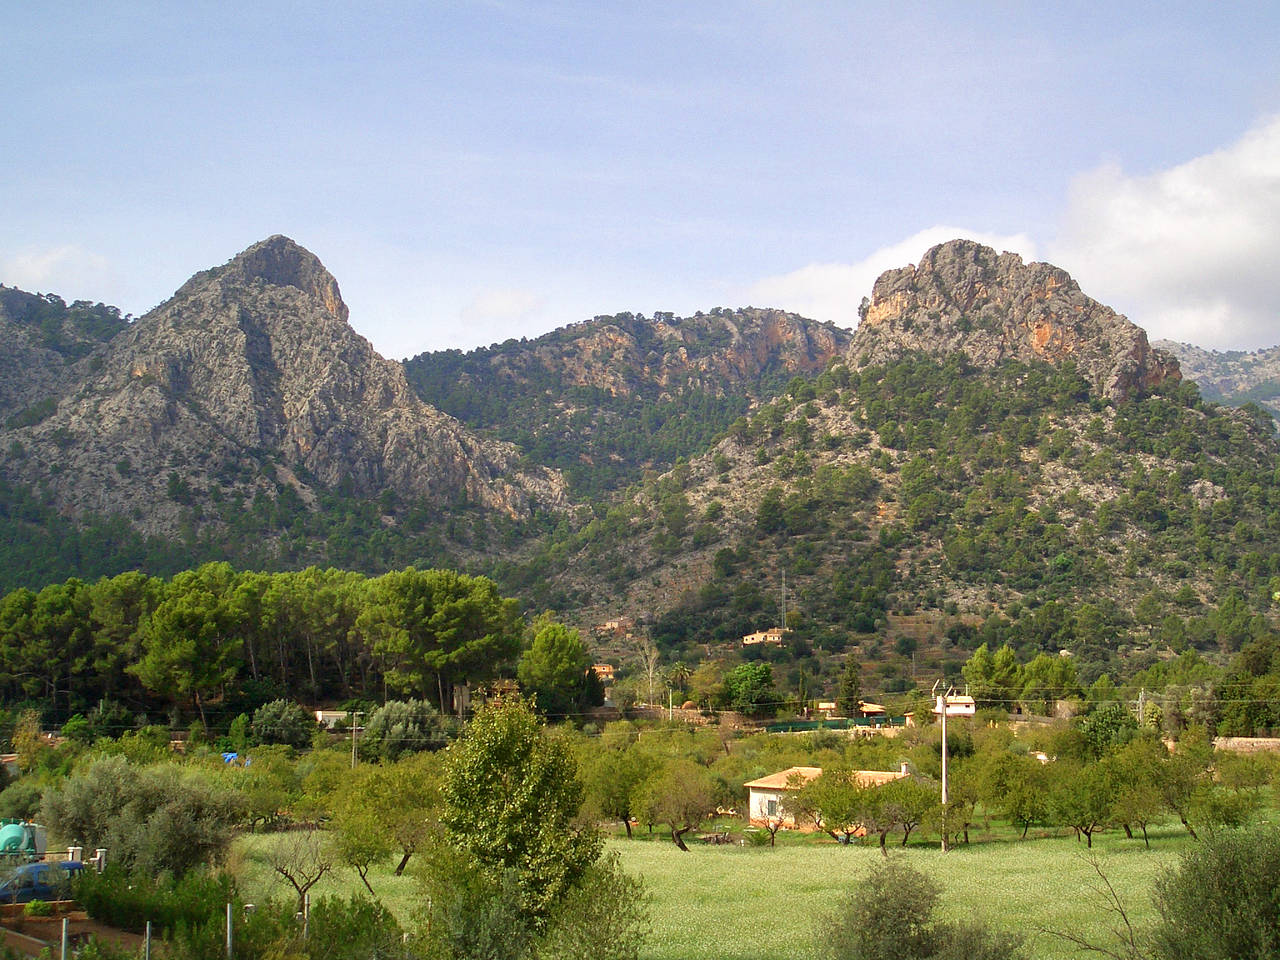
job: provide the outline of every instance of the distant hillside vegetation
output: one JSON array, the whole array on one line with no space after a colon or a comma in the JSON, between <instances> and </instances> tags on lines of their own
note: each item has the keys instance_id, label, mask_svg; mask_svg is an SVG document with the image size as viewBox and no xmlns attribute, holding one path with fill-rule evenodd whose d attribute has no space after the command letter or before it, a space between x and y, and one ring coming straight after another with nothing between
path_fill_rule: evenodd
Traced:
<instances>
[{"instance_id":1,"label":"distant hillside vegetation","mask_svg":"<svg viewBox=\"0 0 1280 960\"><path fill-rule=\"evenodd\" d=\"M794 376L818 372L850 342L850 331L775 310L716 310L688 318L660 312L652 318L623 313L568 326L533 340L510 341L464 353L454 350L423 354L405 362L406 376L423 399L474 428L522 447L531 462L563 471L576 498L595 497L639 479L645 469L668 469L677 459L699 453L754 401L775 395Z\"/></svg>"}]
</instances>

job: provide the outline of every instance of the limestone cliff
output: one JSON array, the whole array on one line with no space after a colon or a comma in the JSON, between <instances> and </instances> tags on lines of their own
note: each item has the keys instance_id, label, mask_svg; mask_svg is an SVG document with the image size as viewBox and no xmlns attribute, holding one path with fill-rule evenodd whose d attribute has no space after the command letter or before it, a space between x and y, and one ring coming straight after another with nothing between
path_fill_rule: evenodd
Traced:
<instances>
[{"instance_id":1,"label":"limestone cliff","mask_svg":"<svg viewBox=\"0 0 1280 960\"><path fill-rule=\"evenodd\" d=\"M420 400L409 388L400 364L382 358L350 326L337 283L315 256L283 236L274 236L249 248L222 267L197 274L170 299L114 337L93 366L44 421L9 432L25 453L3 464L9 478L41 485L65 512L127 513L145 530L170 531L187 503L274 492L288 484L308 503L319 488L341 489L365 498L390 490L406 501L439 504L468 502L515 516L525 515L533 502L552 508L563 503L563 481L551 470L520 471L514 447L476 437L455 420Z\"/></svg>"},{"instance_id":2,"label":"limestone cliff","mask_svg":"<svg viewBox=\"0 0 1280 960\"><path fill-rule=\"evenodd\" d=\"M1111 309L1086 296L1066 271L1046 263L1025 263L1014 253L1001 253L972 241L956 240L930 248L918 264L884 272L877 280L848 353L852 363L884 362L914 350L939 357L962 351L976 366L989 367L1007 359L1060 363L1070 358L1099 394L1109 399L1123 399L1180 376L1178 362L1167 353L1150 348L1144 331Z\"/></svg>"},{"instance_id":3,"label":"limestone cliff","mask_svg":"<svg viewBox=\"0 0 1280 960\"><path fill-rule=\"evenodd\" d=\"M553 377L561 387L583 386L601 389L618 398L642 393L660 397L695 387L720 393L727 385L753 381L768 371L784 371L789 375L816 373L849 345L849 331L774 309L745 308L733 311L720 309L686 318L659 312L650 319L629 314L602 316L563 328L526 343L509 342L468 354L472 361L464 375L481 382L490 378L516 384ZM409 364L428 362L426 355Z\"/></svg>"}]
</instances>

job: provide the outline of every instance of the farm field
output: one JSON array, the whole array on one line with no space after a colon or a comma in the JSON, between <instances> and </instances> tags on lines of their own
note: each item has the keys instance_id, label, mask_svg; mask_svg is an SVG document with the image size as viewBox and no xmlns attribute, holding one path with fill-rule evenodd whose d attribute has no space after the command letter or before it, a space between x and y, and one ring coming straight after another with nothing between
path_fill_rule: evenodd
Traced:
<instances>
[{"instance_id":1,"label":"farm field","mask_svg":"<svg viewBox=\"0 0 1280 960\"><path fill-rule=\"evenodd\" d=\"M812 838L788 837L775 848L694 845L686 854L655 833L653 840L611 838L607 844L628 871L644 878L651 897L652 930L644 960L754 960L763 954L798 960L814 959L821 922L882 857L875 846L844 847ZM1070 835L1025 840L996 839L957 848L944 855L933 845L890 846L889 852L939 880L943 888L939 916L950 919L973 918L1028 936L1033 958L1048 960L1081 956L1073 945L1044 931L1065 930L1110 946L1108 929L1116 919L1104 906L1100 882L1084 844ZM1151 899L1154 879L1194 842L1175 824L1153 828L1151 850L1117 831L1095 836L1092 860L1104 871L1137 926L1155 917ZM277 837L256 834L239 839L231 863L249 896L285 896L292 891L272 879L262 853ZM384 903L405 923L411 923L417 899L413 877L393 877L389 865L373 872L370 881ZM364 889L354 872L340 870L323 878L312 896L353 893Z\"/></svg>"}]
</instances>

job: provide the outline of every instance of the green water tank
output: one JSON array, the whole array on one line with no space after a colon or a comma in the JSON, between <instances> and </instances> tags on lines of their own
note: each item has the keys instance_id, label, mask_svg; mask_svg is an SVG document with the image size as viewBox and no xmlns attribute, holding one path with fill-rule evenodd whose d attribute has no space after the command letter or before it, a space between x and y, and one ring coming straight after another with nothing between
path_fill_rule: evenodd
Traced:
<instances>
[{"instance_id":1,"label":"green water tank","mask_svg":"<svg viewBox=\"0 0 1280 960\"><path fill-rule=\"evenodd\" d=\"M29 833L27 827L19 821L9 821L0 827L0 855L12 856L24 853L28 844Z\"/></svg>"}]
</instances>

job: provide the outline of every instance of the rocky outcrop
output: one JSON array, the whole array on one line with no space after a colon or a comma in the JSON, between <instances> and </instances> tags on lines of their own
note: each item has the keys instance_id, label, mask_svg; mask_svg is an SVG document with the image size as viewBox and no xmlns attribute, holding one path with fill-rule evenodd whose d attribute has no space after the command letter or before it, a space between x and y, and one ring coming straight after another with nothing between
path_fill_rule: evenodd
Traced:
<instances>
[{"instance_id":1,"label":"rocky outcrop","mask_svg":"<svg viewBox=\"0 0 1280 960\"><path fill-rule=\"evenodd\" d=\"M615 396L669 396L692 387L719 393L728 386L749 383L771 371L803 376L821 371L831 358L843 354L849 343L850 331L779 310L748 308L733 311L720 309L686 318L660 312L649 318L627 314L604 316L562 328L529 342L509 342L469 353L464 376L479 381L495 380L518 384L554 379L559 386L595 387ZM432 364L436 358L426 354L408 361L410 366Z\"/></svg>"},{"instance_id":2,"label":"rocky outcrop","mask_svg":"<svg viewBox=\"0 0 1280 960\"><path fill-rule=\"evenodd\" d=\"M917 265L884 272L876 281L847 355L854 364L880 363L913 351L941 357L960 351L976 366L990 367L1004 360L1061 362L1072 360L1101 396L1118 400L1149 390L1165 380L1180 378L1178 362L1168 354L1151 348L1144 331L1111 309L1086 296L1066 271L1046 263L1025 263L1014 253L1001 253L972 241L956 240L930 248Z\"/></svg>"},{"instance_id":3,"label":"rocky outcrop","mask_svg":"<svg viewBox=\"0 0 1280 960\"><path fill-rule=\"evenodd\" d=\"M381 358L350 326L337 283L315 256L286 238L277 236L253 246L223 266L194 276L170 299L117 335L73 392L63 396L50 417L14 432L26 455L4 464L9 477L44 486L63 510L132 514L141 528L163 533L177 522L184 504L275 492L287 484L309 501L318 489L338 489L365 498L392 491L404 501L437 504L470 503L515 516L525 516L534 503L553 508L564 502L564 482L553 470L521 470L515 447L478 438L455 420L420 400L408 387L401 364Z\"/></svg>"},{"instance_id":4,"label":"rocky outcrop","mask_svg":"<svg viewBox=\"0 0 1280 960\"><path fill-rule=\"evenodd\" d=\"M0 424L36 422L51 413L55 400L72 387L104 349L104 343L130 322L114 308L79 300L69 308L61 298L53 294L33 294L0 284Z\"/></svg>"}]
</instances>

